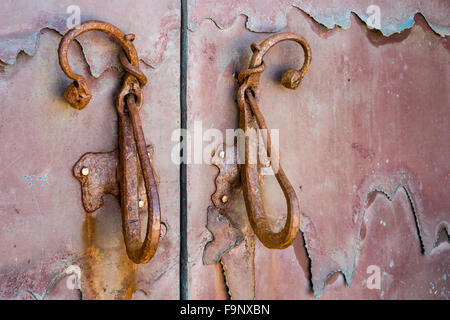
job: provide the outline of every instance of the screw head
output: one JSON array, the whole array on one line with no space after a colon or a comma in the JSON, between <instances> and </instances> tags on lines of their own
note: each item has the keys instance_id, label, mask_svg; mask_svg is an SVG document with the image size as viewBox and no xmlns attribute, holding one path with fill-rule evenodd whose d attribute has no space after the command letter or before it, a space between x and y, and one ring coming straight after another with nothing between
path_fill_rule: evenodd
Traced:
<instances>
[{"instance_id":1,"label":"screw head","mask_svg":"<svg viewBox=\"0 0 450 320\"><path fill-rule=\"evenodd\" d=\"M221 200L224 204L225 203L228 201L228 198L225 194L224 196L222 196Z\"/></svg>"},{"instance_id":2,"label":"screw head","mask_svg":"<svg viewBox=\"0 0 450 320\"><path fill-rule=\"evenodd\" d=\"M85 167L83 167L81 171L81 173L83 176L87 176L89 173L89 168Z\"/></svg>"},{"instance_id":3,"label":"screw head","mask_svg":"<svg viewBox=\"0 0 450 320\"><path fill-rule=\"evenodd\" d=\"M146 203L142 200L139 200L138 204L139 208L143 208L145 204Z\"/></svg>"}]
</instances>

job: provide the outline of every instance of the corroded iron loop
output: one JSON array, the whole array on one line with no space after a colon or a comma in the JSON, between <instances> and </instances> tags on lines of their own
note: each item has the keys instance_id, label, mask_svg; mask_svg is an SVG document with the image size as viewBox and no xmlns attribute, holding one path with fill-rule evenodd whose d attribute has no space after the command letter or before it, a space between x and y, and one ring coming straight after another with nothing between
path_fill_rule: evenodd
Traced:
<instances>
[{"instance_id":1,"label":"corroded iron loop","mask_svg":"<svg viewBox=\"0 0 450 320\"><path fill-rule=\"evenodd\" d=\"M127 74L124 79L121 89L117 97L116 102L116 108L119 114L123 114L127 111L126 102L126 97L129 95L133 95L135 98L135 103L137 106L138 110L140 110L143 104L143 95L141 87L139 82L137 78L128 74Z\"/></svg>"},{"instance_id":2,"label":"corroded iron loop","mask_svg":"<svg viewBox=\"0 0 450 320\"><path fill-rule=\"evenodd\" d=\"M160 230L160 207L158 190L154 172L147 149L141 121L139 111L143 103L143 94L141 88L147 83L147 78L139 68L139 59L135 48L132 42L136 36L131 34L126 35L116 27L108 23L99 21L88 21L81 24L79 28L68 31L61 41L59 47L59 61L62 69L66 75L75 81L66 90L64 95L66 99L74 108L83 109L88 103L91 98L91 90L87 80L80 75L74 73L68 63L67 55L71 42L78 36L89 31L102 31L114 38L119 43L123 50L119 56L122 66L126 72L121 89L116 99L116 105L119 121L119 167L118 177L120 189L122 224L127 253L130 259L136 263L146 263L152 258L156 251L159 242ZM139 208L144 206L140 204L147 203L148 219L146 237L141 243L141 234ZM145 187L146 199L139 199L139 179L143 176Z\"/></svg>"},{"instance_id":3,"label":"corroded iron loop","mask_svg":"<svg viewBox=\"0 0 450 320\"><path fill-rule=\"evenodd\" d=\"M260 66L252 67L242 71L238 74L238 83L242 85L246 79L254 75L258 75L264 71L265 67L265 65L263 61Z\"/></svg>"},{"instance_id":4,"label":"corroded iron loop","mask_svg":"<svg viewBox=\"0 0 450 320\"><path fill-rule=\"evenodd\" d=\"M263 58L271 48L280 42L285 41L293 41L299 44L303 48L304 54L304 62L300 70L293 69L289 69L284 72L281 81L283 86L290 89L297 89L310 66L312 57L310 45L308 43L302 36L295 33L280 33L272 36L263 41L261 44L252 44L253 55L251 59L249 68L254 68L263 64ZM252 81L253 81L252 85L257 87L259 84L259 77L253 77Z\"/></svg>"},{"instance_id":5,"label":"corroded iron loop","mask_svg":"<svg viewBox=\"0 0 450 320\"><path fill-rule=\"evenodd\" d=\"M263 58L270 48L282 41L290 40L298 43L302 46L305 55L303 65L300 70L289 69L283 75L281 81L284 86L291 89L297 88L300 84L311 63L311 50L309 45L303 37L294 33L279 33L268 38L260 44L252 44L253 55L248 69L241 72L238 77L240 85L237 92L237 99L240 112L240 127L245 133L245 163L240 167L242 185L245 203L250 223L257 236L264 245L269 248L283 249L291 245L298 233L300 225L300 212L298 200L295 191L279 163L275 176L284 194L287 204L287 212L286 223L280 232L273 232L264 209L260 173L258 164L251 163L251 140L247 132L254 129L267 129L265 120L258 106L257 98L260 76L264 69ZM266 139L266 148L268 157L271 157L271 139L269 134Z\"/></svg>"},{"instance_id":6,"label":"corroded iron loop","mask_svg":"<svg viewBox=\"0 0 450 320\"><path fill-rule=\"evenodd\" d=\"M156 252L160 237L161 221L159 196L157 184L153 168L148 154L140 116L134 95L130 94L125 97L126 105L129 115L124 115L119 113L119 121L121 124L119 135L121 176L120 181L121 204L122 220L122 226L127 253L130 259L136 263L146 263L153 257ZM139 213L137 208L139 201L144 201L138 198L137 182L138 180L136 173L136 158L132 159L128 159L130 154L135 155L136 149L138 157L146 191L148 213L147 224L147 229L144 241L141 243L141 229ZM129 124L131 121L131 128Z\"/></svg>"},{"instance_id":7,"label":"corroded iron loop","mask_svg":"<svg viewBox=\"0 0 450 320\"><path fill-rule=\"evenodd\" d=\"M144 73L137 67L131 64L126 55L124 51L121 51L119 58L122 65L122 66L127 73L132 75L138 80L141 87L144 87L147 82L147 79Z\"/></svg>"},{"instance_id":8,"label":"corroded iron loop","mask_svg":"<svg viewBox=\"0 0 450 320\"><path fill-rule=\"evenodd\" d=\"M101 31L109 35L117 41L123 50L120 56L121 63L125 71L132 76L137 78L141 86L145 85L147 81L146 77L139 69L139 59L135 48L132 42L135 39L133 34L126 35L118 28L106 22L92 20L81 23L79 27L70 30L65 34L60 43L58 51L59 55L59 62L63 72L71 79L75 81L67 87L64 96L66 100L73 107L77 109L83 109L89 102L92 96L91 89L88 82L84 77L73 72L68 61L68 51L71 43L80 35L89 31Z\"/></svg>"}]
</instances>

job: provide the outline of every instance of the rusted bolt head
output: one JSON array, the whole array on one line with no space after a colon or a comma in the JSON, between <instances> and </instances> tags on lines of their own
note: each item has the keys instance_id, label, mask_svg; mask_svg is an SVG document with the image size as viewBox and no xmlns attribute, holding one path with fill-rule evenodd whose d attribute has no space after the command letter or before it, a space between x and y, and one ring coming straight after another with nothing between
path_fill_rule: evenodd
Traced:
<instances>
[{"instance_id":1,"label":"rusted bolt head","mask_svg":"<svg viewBox=\"0 0 450 320\"><path fill-rule=\"evenodd\" d=\"M224 196L222 196L221 200L224 204L225 203L228 201L228 198L225 194Z\"/></svg>"},{"instance_id":2,"label":"rusted bolt head","mask_svg":"<svg viewBox=\"0 0 450 320\"><path fill-rule=\"evenodd\" d=\"M84 108L89 102L92 96L90 87L88 83L83 79L78 80L80 81L75 81L70 84L66 89L64 95L65 100L74 108L80 110Z\"/></svg>"},{"instance_id":3,"label":"rusted bolt head","mask_svg":"<svg viewBox=\"0 0 450 320\"><path fill-rule=\"evenodd\" d=\"M139 208L143 208L145 204L146 203L142 200L139 200L138 204Z\"/></svg>"},{"instance_id":4,"label":"rusted bolt head","mask_svg":"<svg viewBox=\"0 0 450 320\"><path fill-rule=\"evenodd\" d=\"M89 168L85 167L83 167L81 171L81 173L83 176L87 176L89 173Z\"/></svg>"},{"instance_id":5,"label":"rusted bolt head","mask_svg":"<svg viewBox=\"0 0 450 320\"><path fill-rule=\"evenodd\" d=\"M301 82L301 75L299 71L294 69L287 69L282 75L281 82L283 86L290 89L294 89L298 88Z\"/></svg>"}]
</instances>

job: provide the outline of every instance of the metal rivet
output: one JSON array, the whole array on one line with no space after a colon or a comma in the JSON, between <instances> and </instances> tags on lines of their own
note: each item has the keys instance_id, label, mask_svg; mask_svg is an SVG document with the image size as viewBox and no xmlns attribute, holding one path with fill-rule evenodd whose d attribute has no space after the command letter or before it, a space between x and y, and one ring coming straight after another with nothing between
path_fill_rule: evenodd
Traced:
<instances>
[{"instance_id":1,"label":"metal rivet","mask_svg":"<svg viewBox=\"0 0 450 320\"><path fill-rule=\"evenodd\" d=\"M228 198L225 194L223 197L222 195L221 201L224 203L226 203L228 199Z\"/></svg>"},{"instance_id":2,"label":"metal rivet","mask_svg":"<svg viewBox=\"0 0 450 320\"><path fill-rule=\"evenodd\" d=\"M142 200L141 199L138 203L139 208L143 208L145 204L146 203Z\"/></svg>"},{"instance_id":3,"label":"metal rivet","mask_svg":"<svg viewBox=\"0 0 450 320\"><path fill-rule=\"evenodd\" d=\"M225 152L224 151L220 151L219 156L219 157L223 159L225 156Z\"/></svg>"},{"instance_id":4,"label":"metal rivet","mask_svg":"<svg viewBox=\"0 0 450 320\"><path fill-rule=\"evenodd\" d=\"M89 168L85 167L83 167L81 171L81 173L83 176L87 176L89 173Z\"/></svg>"}]
</instances>

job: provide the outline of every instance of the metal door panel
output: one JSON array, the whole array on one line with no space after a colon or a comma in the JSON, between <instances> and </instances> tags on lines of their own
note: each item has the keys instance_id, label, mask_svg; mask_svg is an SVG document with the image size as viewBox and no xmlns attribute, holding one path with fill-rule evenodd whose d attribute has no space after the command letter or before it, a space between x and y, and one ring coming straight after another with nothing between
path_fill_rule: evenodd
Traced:
<instances>
[{"instance_id":1,"label":"metal door panel","mask_svg":"<svg viewBox=\"0 0 450 320\"><path fill-rule=\"evenodd\" d=\"M448 298L448 221L450 204L448 194L449 152L446 146L450 136L448 98L448 39L439 37L420 15L416 15L414 27L388 37L371 30L353 14L347 30L323 28L309 16L295 8L288 10L286 28L280 20L268 18L282 1L267 7L251 1L237 5L222 3L214 9L203 2L191 3L188 75L188 127L194 136L196 121L203 124L203 129L218 128L224 135L227 128L238 128L235 75L246 68L251 54L250 43L260 43L268 34L248 31L291 31L303 35L312 47L312 64L299 89L290 92L279 84L279 76L287 67L299 67L301 55L295 44L280 44L265 57L266 71L261 80L260 106L270 128L279 128L281 160L287 175L295 188L300 200L302 233L291 248L283 250L268 250L255 239L255 295L248 281L230 283L230 279L253 275L243 268L238 255L231 263L228 256L244 244L229 249L220 264L204 266L198 251L202 244L215 239L204 228L218 170L214 166L193 164L188 167L190 282L190 297L196 299L222 296L228 292L234 293L249 292L244 298L270 299L339 298L375 298L384 299L407 298ZM273 178L265 178L264 191L266 204L281 228L284 222L285 202L278 185ZM365 282L371 275L366 268L375 264L381 271L381 289L369 290ZM231 224L237 215L247 215L241 198L227 215ZM426 20L440 20L440 13L430 11ZM315 12L320 15L323 7L317 6ZM361 233L364 228L367 236L362 241ZM251 259L251 255L244 256L240 259ZM390 221L383 218L389 212ZM223 282L218 281L222 270ZM379 232L380 224L385 231Z\"/></svg>"},{"instance_id":2,"label":"metal door panel","mask_svg":"<svg viewBox=\"0 0 450 320\"><path fill-rule=\"evenodd\" d=\"M171 135L180 125L179 100L179 55L180 9L178 1L135 1L131 6L125 2L57 1L14 1L2 6L0 54L3 63L0 83L2 95L1 140L1 224L0 297L4 299L110 299L179 299L179 167L167 161L172 153ZM93 89L93 97L90 105L83 111L72 109L63 99L64 88L70 83L58 65L57 50L61 35L67 31L66 21L69 16L65 8L74 4L80 7L82 20L95 19L113 22L125 31L136 34L136 45L142 59L141 68L150 80L144 91L145 100L141 115L147 141L155 146L154 164L158 173L162 212L162 221L167 227L167 233L162 239L157 253L150 263L137 266L128 259L123 241L118 200L111 196L105 196L105 206L92 215L85 213L82 205L80 187L72 172L73 165L87 152L107 152L117 148L117 120L113 101L122 76L117 59L118 47L106 36L95 33L81 36L80 44L72 45L69 59L74 69L90 79ZM79 275L81 279L79 287L75 281Z\"/></svg>"}]
</instances>

